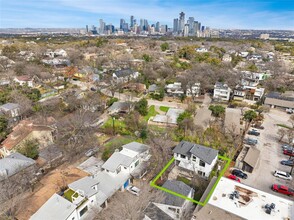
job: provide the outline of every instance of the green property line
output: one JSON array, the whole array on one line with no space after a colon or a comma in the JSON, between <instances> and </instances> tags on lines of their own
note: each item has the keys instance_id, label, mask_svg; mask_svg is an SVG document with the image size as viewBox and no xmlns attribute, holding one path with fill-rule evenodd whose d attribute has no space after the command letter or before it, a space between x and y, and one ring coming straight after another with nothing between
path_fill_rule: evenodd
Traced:
<instances>
[{"instance_id":1,"label":"green property line","mask_svg":"<svg viewBox=\"0 0 294 220\"><path fill-rule=\"evenodd\" d=\"M157 185L156 184L157 181L162 175L170 166L175 160L174 157L169 161L166 165L154 179L155 180L151 181L150 186L158 189L173 195L190 201L197 204L202 206L206 205L214 191L221 178L222 177L229 166L231 162L231 159L228 158L223 156L218 155L218 158L222 160L227 161L225 166L220 173L216 181L206 198L204 202L197 201L193 199L173 191Z\"/></svg>"}]
</instances>

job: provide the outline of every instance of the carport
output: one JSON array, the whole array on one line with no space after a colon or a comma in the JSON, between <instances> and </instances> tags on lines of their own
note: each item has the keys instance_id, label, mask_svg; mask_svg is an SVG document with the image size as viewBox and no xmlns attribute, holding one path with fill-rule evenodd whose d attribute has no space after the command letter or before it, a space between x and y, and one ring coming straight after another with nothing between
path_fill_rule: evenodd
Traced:
<instances>
[{"instance_id":1,"label":"carport","mask_svg":"<svg viewBox=\"0 0 294 220\"><path fill-rule=\"evenodd\" d=\"M244 157L242 170L252 173L254 168L255 168L258 163L259 160L260 150L257 149L253 147L250 147L245 157Z\"/></svg>"}]
</instances>

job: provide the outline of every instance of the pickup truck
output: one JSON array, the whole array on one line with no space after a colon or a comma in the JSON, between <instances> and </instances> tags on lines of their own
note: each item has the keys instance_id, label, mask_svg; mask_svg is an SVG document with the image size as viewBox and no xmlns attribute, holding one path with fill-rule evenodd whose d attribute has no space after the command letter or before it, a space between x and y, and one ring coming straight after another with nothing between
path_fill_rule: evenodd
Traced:
<instances>
[{"instance_id":1,"label":"pickup truck","mask_svg":"<svg viewBox=\"0 0 294 220\"><path fill-rule=\"evenodd\" d=\"M293 189L291 189L288 187L283 185L273 184L272 186L272 190L278 192L289 196L293 196L294 194L294 193Z\"/></svg>"},{"instance_id":2,"label":"pickup truck","mask_svg":"<svg viewBox=\"0 0 294 220\"><path fill-rule=\"evenodd\" d=\"M294 112L294 110L290 108L287 108L286 111L286 113L291 114L293 114Z\"/></svg>"}]
</instances>

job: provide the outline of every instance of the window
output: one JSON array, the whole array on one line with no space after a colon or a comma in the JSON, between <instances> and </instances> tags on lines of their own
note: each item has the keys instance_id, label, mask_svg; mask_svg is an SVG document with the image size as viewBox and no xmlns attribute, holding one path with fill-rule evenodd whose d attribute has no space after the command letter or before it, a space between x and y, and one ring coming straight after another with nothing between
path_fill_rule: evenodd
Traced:
<instances>
[{"instance_id":1,"label":"window","mask_svg":"<svg viewBox=\"0 0 294 220\"><path fill-rule=\"evenodd\" d=\"M203 172L202 171L198 171L198 174L202 176L203 174Z\"/></svg>"},{"instance_id":2,"label":"window","mask_svg":"<svg viewBox=\"0 0 294 220\"><path fill-rule=\"evenodd\" d=\"M121 167L120 166L116 169L116 170L118 174L121 170Z\"/></svg>"},{"instance_id":3,"label":"window","mask_svg":"<svg viewBox=\"0 0 294 220\"><path fill-rule=\"evenodd\" d=\"M139 160L138 159L135 163L135 167L139 164Z\"/></svg>"},{"instance_id":4,"label":"window","mask_svg":"<svg viewBox=\"0 0 294 220\"><path fill-rule=\"evenodd\" d=\"M80 217L82 217L88 210L88 206L85 206L80 212Z\"/></svg>"},{"instance_id":5,"label":"window","mask_svg":"<svg viewBox=\"0 0 294 220\"><path fill-rule=\"evenodd\" d=\"M197 159L193 154L192 157L192 161L195 162L196 162L196 158Z\"/></svg>"},{"instance_id":6,"label":"window","mask_svg":"<svg viewBox=\"0 0 294 220\"><path fill-rule=\"evenodd\" d=\"M205 162L201 160L200 160L199 164L201 167L205 167Z\"/></svg>"},{"instance_id":7,"label":"window","mask_svg":"<svg viewBox=\"0 0 294 220\"><path fill-rule=\"evenodd\" d=\"M180 157L184 159L186 158L186 156L181 154L180 153Z\"/></svg>"},{"instance_id":8,"label":"window","mask_svg":"<svg viewBox=\"0 0 294 220\"><path fill-rule=\"evenodd\" d=\"M168 207L168 209L174 212L177 212L177 209L176 208Z\"/></svg>"}]
</instances>

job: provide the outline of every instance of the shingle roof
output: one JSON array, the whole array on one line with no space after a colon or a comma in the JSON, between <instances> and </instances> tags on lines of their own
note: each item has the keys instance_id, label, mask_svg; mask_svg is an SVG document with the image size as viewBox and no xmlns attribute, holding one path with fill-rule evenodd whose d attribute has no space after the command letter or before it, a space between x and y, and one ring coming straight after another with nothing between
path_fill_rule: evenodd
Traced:
<instances>
[{"instance_id":1,"label":"shingle roof","mask_svg":"<svg viewBox=\"0 0 294 220\"><path fill-rule=\"evenodd\" d=\"M128 167L133 162L133 158L130 157L125 155L118 152L114 152L109 159L103 164L102 168L110 171L113 172L117 169L120 165Z\"/></svg>"},{"instance_id":2,"label":"shingle roof","mask_svg":"<svg viewBox=\"0 0 294 220\"><path fill-rule=\"evenodd\" d=\"M59 194L54 194L35 214L31 216L30 220L38 220L42 219L51 220L62 220L66 219L75 211L76 207L76 206L64 198L58 195Z\"/></svg>"},{"instance_id":3,"label":"shingle roof","mask_svg":"<svg viewBox=\"0 0 294 220\"><path fill-rule=\"evenodd\" d=\"M141 153L142 153L148 150L149 148L148 146L137 142L132 142L130 143L122 146L122 147L136 152Z\"/></svg>"},{"instance_id":4,"label":"shingle roof","mask_svg":"<svg viewBox=\"0 0 294 220\"><path fill-rule=\"evenodd\" d=\"M186 196L188 196L191 190L193 190L192 188L181 181L173 180L167 180L163 185L162 187L170 190L179 194ZM168 193L165 193L166 195L165 199L163 203L164 204L168 205L181 207L185 201L185 199L178 197Z\"/></svg>"},{"instance_id":5,"label":"shingle roof","mask_svg":"<svg viewBox=\"0 0 294 220\"><path fill-rule=\"evenodd\" d=\"M133 70L129 69L122 69L124 70L119 70L115 72L115 75L120 78L121 77L129 76L133 74L135 72Z\"/></svg>"},{"instance_id":6,"label":"shingle roof","mask_svg":"<svg viewBox=\"0 0 294 220\"><path fill-rule=\"evenodd\" d=\"M99 182L99 181L91 176L87 176L74 182L68 185L69 188L75 191L81 190L84 194L88 198L97 193L99 192L91 187L96 186Z\"/></svg>"},{"instance_id":7,"label":"shingle roof","mask_svg":"<svg viewBox=\"0 0 294 220\"><path fill-rule=\"evenodd\" d=\"M0 109L6 112L10 110L12 110L20 107L18 104L14 103L7 103L5 104L0 106Z\"/></svg>"},{"instance_id":8,"label":"shingle roof","mask_svg":"<svg viewBox=\"0 0 294 220\"><path fill-rule=\"evenodd\" d=\"M150 218L152 220L173 220L173 218L171 217L157 206L152 202L150 202L144 211L144 214Z\"/></svg>"},{"instance_id":9,"label":"shingle roof","mask_svg":"<svg viewBox=\"0 0 294 220\"><path fill-rule=\"evenodd\" d=\"M5 179L5 178L13 175L26 168L35 164L35 161L29 158L28 158L21 154L16 152L2 159L0 159L0 180Z\"/></svg>"},{"instance_id":10,"label":"shingle roof","mask_svg":"<svg viewBox=\"0 0 294 220\"><path fill-rule=\"evenodd\" d=\"M188 156L188 157L192 154L199 158L205 162L209 164L211 164L213 160L217 157L218 153L218 151L212 148L206 147L201 145L195 144L185 141L181 141L175 148L172 152L176 153Z\"/></svg>"}]
</instances>

